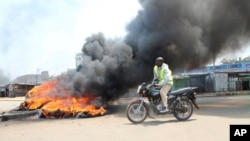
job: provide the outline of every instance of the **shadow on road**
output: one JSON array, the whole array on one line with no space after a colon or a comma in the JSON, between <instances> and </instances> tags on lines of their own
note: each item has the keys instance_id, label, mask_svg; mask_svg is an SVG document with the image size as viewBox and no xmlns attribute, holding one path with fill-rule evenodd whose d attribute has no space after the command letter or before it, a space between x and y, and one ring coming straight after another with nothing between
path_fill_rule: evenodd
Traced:
<instances>
[{"instance_id":1,"label":"shadow on road","mask_svg":"<svg viewBox=\"0 0 250 141\"><path fill-rule=\"evenodd\" d=\"M194 108L194 114L198 115L207 116L214 116L232 118L250 118L250 96L225 96L221 97L206 97L198 98L197 101L198 106L199 104L200 110L198 110ZM114 114L114 115L119 117L126 118L126 108L130 101L132 100L123 100L122 103L120 99L120 102L117 103L113 105L111 104L109 108L109 114ZM173 117L173 115L165 115L168 117Z\"/></svg>"},{"instance_id":2,"label":"shadow on road","mask_svg":"<svg viewBox=\"0 0 250 141\"><path fill-rule=\"evenodd\" d=\"M171 120L163 120L153 119L155 120L149 120L151 121L147 120L146 120L142 123L135 124L131 123L124 124L126 125L135 125L150 126L156 126L164 124L174 123L189 122L196 120L197 119L190 119L186 121Z\"/></svg>"}]
</instances>

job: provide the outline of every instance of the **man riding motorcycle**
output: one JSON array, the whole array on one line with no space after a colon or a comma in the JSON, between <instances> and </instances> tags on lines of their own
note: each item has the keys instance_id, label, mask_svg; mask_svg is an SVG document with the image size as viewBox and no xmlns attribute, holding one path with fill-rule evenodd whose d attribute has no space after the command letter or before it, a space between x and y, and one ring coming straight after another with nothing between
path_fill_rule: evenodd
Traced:
<instances>
[{"instance_id":1,"label":"man riding motorcycle","mask_svg":"<svg viewBox=\"0 0 250 141\"><path fill-rule=\"evenodd\" d=\"M173 82L172 71L171 71L166 63L164 63L164 58L162 57L157 57L155 61L155 65L153 69L153 71L154 77L153 82L155 86L160 87L160 93L163 104L163 107L160 113L164 113L168 112L168 106L166 94L167 94L173 85Z\"/></svg>"}]
</instances>

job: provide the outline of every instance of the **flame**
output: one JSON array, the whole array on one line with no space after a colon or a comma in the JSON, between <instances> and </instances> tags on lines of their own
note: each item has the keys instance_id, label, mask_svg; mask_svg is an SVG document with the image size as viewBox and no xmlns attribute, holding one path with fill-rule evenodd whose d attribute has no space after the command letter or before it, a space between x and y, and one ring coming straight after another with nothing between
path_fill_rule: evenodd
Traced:
<instances>
[{"instance_id":1,"label":"flame","mask_svg":"<svg viewBox=\"0 0 250 141\"><path fill-rule=\"evenodd\" d=\"M75 116L79 113L84 113L92 116L101 115L105 114L106 110L101 106L102 107L97 107L93 104L93 100L94 102L98 98L92 95L88 95L84 94L86 96L78 97L74 96L56 80L51 80L53 81L46 82L39 86L35 86L34 88L27 92L26 96L26 100L22 103L21 103L20 107L23 108L30 110L41 109L41 114L47 118L62 118L66 117Z\"/></svg>"}]
</instances>

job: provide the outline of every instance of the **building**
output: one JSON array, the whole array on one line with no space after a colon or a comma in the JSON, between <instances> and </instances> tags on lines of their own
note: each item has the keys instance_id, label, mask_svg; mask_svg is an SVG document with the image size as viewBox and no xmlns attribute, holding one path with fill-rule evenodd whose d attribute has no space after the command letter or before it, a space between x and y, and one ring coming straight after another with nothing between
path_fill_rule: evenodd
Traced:
<instances>
[{"instance_id":1,"label":"building","mask_svg":"<svg viewBox=\"0 0 250 141\"><path fill-rule=\"evenodd\" d=\"M29 74L17 77L13 82L14 83L24 84L37 85L49 80L49 72L47 71L42 71L41 74Z\"/></svg>"},{"instance_id":2,"label":"building","mask_svg":"<svg viewBox=\"0 0 250 141\"><path fill-rule=\"evenodd\" d=\"M36 85L30 84L24 84L16 83L14 84L8 84L6 87L6 96L11 97L22 96L26 96L24 95Z\"/></svg>"},{"instance_id":3,"label":"building","mask_svg":"<svg viewBox=\"0 0 250 141\"><path fill-rule=\"evenodd\" d=\"M4 85L0 85L0 97L5 97L6 95L6 86Z\"/></svg>"},{"instance_id":4,"label":"building","mask_svg":"<svg viewBox=\"0 0 250 141\"><path fill-rule=\"evenodd\" d=\"M240 62L242 63L226 64L219 65L213 66L208 66L190 70L183 69L174 71L175 73L175 77L174 81L175 83L174 87L177 88L185 87L190 86L195 87L199 87L200 91L203 92L214 92L231 91L235 91L250 90L250 62Z\"/></svg>"},{"instance_id":5,"label":"building","mask_svg":"<svg viewBox=\"0 0 250 141\"><path fill-rule=\"evenodd\" d=\"M49 72L47 71L43 71L39 74L29 74L17 77L12 83L2 86L0 86L0 96L5 97L3 96L14 97L19 96L23 96L31 89L35 86L47 81L48 81L52 78L49 77Z\"/></svg>"}]
</instances>

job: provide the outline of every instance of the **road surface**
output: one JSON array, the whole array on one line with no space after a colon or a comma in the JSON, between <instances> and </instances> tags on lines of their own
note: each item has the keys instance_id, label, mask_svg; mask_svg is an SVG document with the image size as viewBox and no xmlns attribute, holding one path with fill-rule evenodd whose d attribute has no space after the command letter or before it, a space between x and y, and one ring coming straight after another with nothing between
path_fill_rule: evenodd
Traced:
<instances>
[{"instance_id":1,"label":"road surface","mask_svg":"<svg viewBox=\"0 0 250 141\"><path fill-rule=\"evenodd\" d=\"M250 124L250 98L249 94L244 96L207 97L201 97L196 100L201 109L199 110L194 110L193 116L187 121L182 122L178 121L171 115L159 116L155 116L155 119L147 118L144 123L138 124L134 124L130 123L125 114L126 105L133 99L123 98L111 104L109 113L103 116L91 118L85 118L77 119L73 118L69 119L43 119L35 117L26 118L26 119L11 120L3 122L0 122L0 141L55 141L66 141L70 140L75 141L77 140L96 141L150 141L154 140L161 141L180 141L184 140L197 141L229 141L229 124ZM22 102L22 98L16 98L9 100L4 98L0 98L0 112L11 110L17 106Z\"/></svg>"}]
</instances>

